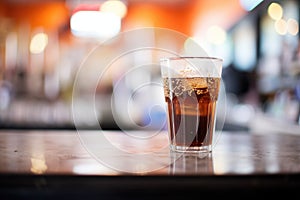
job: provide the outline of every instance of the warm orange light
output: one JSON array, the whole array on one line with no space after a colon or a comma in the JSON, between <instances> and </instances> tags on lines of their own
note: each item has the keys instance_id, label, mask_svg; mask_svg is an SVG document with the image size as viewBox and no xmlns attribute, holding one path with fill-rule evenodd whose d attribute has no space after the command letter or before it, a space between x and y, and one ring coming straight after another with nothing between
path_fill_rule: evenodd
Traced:
<instances>
[{"instance_id":1,"label":"warm orange light","mask_svg":"<svg viewBox=\"0 0 300 200\"><path fill-rule=\"evenodd\" d=\"M68 21L69 17L69 11L64 1L33 1L37 3L29 3L26 1L20 1L20 2L7 7L5 15L10 18L12 18L17 22L24 22L29 23L32 28L42 27L45 30L54 30L62 26Z\"/></svg>"}]
</instances>

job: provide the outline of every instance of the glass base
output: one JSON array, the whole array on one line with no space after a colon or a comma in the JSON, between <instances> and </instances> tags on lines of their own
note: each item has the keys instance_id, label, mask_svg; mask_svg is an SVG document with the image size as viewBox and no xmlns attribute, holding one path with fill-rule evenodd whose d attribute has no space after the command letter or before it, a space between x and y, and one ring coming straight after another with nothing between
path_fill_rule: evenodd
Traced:
<instances>
[{"instance_id":1,"label":"glass base","mask_svg":"<svg viewBox=\"0 0 300 200\"><path fill-rule=\"evenodd\" d=\"M170 149L173 151L178 152L197 153L208 153L212 152L212 145L204 146L182 146L174 145L170 145Z\"/></svg>"}]
</instances>

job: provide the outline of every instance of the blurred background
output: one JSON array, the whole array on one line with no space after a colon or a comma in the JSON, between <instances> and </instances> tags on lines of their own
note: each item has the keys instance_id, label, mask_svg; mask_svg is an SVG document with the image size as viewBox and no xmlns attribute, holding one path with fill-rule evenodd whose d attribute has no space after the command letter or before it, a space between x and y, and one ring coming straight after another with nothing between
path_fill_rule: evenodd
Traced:
<instances>
[{"instance_id":1,"label":"blurred background","mask_svg":"<svg viewBox=\"0 0 300 200\"><path fill-rule=\"evenodd\" d=\"M124 31L146 27L160 27L174 30L186 35L204 47L209 55L224 58L223 78L226 94L226 108L224 130L251 130L265 132L274 131L300 134L300 69L299 19L300 3L296 0L285 0L279 1L263 0L120 0L3 0L0 3L0 128L8 128L19 129L28 128L57 129L75 129L72 114L72 103L73 87L76 74L84 58L100 43ZM120 78L120 70L101 81L96 91L99 121L103 129L119 129L112 115L111 100L114 87L113 83ZM141 98L143 109L136 110L136 123L145 126L149 120L149 112L140 112L153 102L160 101L160 91L154 91L148 102ZM140 78L136 81L125 81L125 91L133 84L138 84L140 79L159 78L157 70L142 70L130 79ZM84 89L88 90L86 85L82 92L82 116L78 123L82 128L92 129L100 126L91 122L84 114ZM152 109L150 117L152 121L150 128L155 128L165 116L161 109ZM128 44L116 41L102 56L108 56ZM124 118L122 122L127 129L136 128ZM83 85L93 74L88 72L82 81ZM121 109L116 111L122 116ZM126 96L126 92L120 94Z\"/></svg>"}]
</instances>

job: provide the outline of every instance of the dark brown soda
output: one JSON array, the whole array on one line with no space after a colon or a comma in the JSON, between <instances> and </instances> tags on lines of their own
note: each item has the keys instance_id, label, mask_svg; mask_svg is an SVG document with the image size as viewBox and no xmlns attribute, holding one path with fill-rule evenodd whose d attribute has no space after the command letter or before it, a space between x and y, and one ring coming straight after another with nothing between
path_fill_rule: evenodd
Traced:
<instances>
[{"instance_id":1,"label":"dark brown soda","mask_svg":"<svg viewBox=\"0 0 300 200\"><path fill-rule=\"evenodd\" d=\"M193 147L200 147L204 145L211 145L215 122L215 116L216 102L218 98L218 94L220 83L220 78L202 77L195 77L193 78L164 78L164 86L165 100L167 104L167 108L169 121L168 128L169 128L171 144L178 146Z\"/></svg>"}]
</instances>

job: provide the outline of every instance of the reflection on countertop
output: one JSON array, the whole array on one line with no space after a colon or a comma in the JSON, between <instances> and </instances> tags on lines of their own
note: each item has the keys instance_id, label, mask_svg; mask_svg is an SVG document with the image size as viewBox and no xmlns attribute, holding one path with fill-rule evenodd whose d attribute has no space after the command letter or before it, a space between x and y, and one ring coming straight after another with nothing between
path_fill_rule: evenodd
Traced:
<instances>
[{"instance_id":1,"label":"reflection on countertop","mask_svg":"<svg viewBox=\"0 0 300 200\"><path fill-rule=\"evenodd\" d=\"M91 131L83 130L78 132L74 131L15 131L11 130L7 131L2 130L0 133L1 156L0 167L0 173L17 174L48 174L99 175L126 175L130 174L151 175L242 175L269 174L300 174L299 160L300 150L300 136L289 134L263 134L240 132L223 132L215 143L212 154L187 154L170 152L168 146L168 139L165 131L158 132L148 131Z\"/></svg>"}]
</instances>

